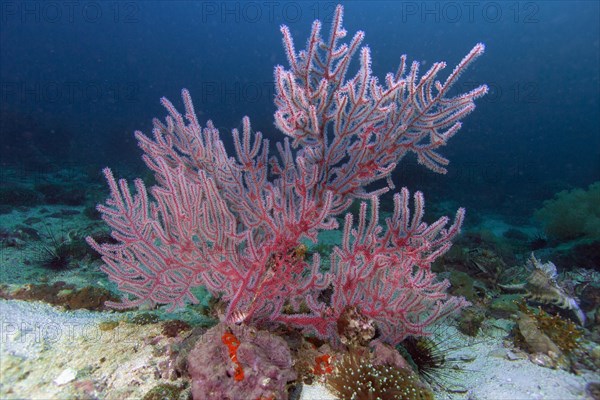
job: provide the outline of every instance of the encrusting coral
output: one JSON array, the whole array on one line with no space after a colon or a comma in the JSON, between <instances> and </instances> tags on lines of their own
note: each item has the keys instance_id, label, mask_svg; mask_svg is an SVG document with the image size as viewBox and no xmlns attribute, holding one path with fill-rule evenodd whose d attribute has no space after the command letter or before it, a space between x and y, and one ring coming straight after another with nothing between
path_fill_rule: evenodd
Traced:
<instances>
[{"instance_id":1,"label":"encrusting coral","mask_svg":"<svg viewBox=\"0 0 600 400\"><path fill-rule=\"evenodd\" d=\"M536 310L529 308L524 301L517 304L519 309L517 322L513 330L513 339L516 346L528 352L530 361L538 365L551 368L560 368L568 370L573 370L579 362L580 354L582 347L580 341L582 332L575 323L558 315L551 315L540 308Z\"/></svg>"},{"instance_id":2,"label":"encrusting coral","mask_svg":"<svg viewBox=\"0 0 600 400\"><path fill-rule=\"evenodd\" d=\"M542 330L538 325L536 318L526 313L518 313L517 325L518 329L518 333L515 337L515 342L526 349L531 353L541 353L557 357L562 356L562 353L557 345Z\"/></svg>"},{"instance_id":3,"label":"encrusting coral","mask_svg":"<svg viewBox=\"0 0 600 400\"><path fill-rule=\"evenodd\" d=\"M192 383L192 395L195 400L202 400L272 399L283 400L288 399L286 384L295 379L296 375L292 367L292 357L289 347L282 338L264 330L260 331L254 328L243 325L229 325L221 323L206 332L198 341L188 357L188 370Z\"/></svg>"},{"instance_id":4,"label":"encrusting coral","mask_svg":"<svg viewBox=\"0 0 600 400\"><path fill-rule=\"evenodd\" d=\"M523 302L518 304L519 310L519 317L517 325L519 329L519 335L515 338L518 345L524 344L528 351L549 354L550 351L560 355L562 353L569 354L579 346L578 339L582 337L582 332L577 327L575 323L558 315L551 315L540 308L535 312L529 308Z\"/></svg>"},{"instance_id":5,"label":"encrusting coral","mask_svg":"<svg viewBox=\"0 0 600 400\"><path fill-rule=\"evenodd\" d=\"M365 346L376 336L376 328L373 320L365 316L355 307L347 307L340 317L337 322L337 329L341 343L349 347L360 346Z\"/></svg>"}]
</instances>

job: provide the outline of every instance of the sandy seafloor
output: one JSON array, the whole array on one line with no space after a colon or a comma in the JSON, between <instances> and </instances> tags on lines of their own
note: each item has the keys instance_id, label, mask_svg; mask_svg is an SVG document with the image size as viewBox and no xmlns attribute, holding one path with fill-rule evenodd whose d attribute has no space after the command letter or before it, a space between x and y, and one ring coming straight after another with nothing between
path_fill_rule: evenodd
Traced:
<instances>
[{"instance_id":1,"label":"sandy seafloor","mask_svg":"<svg viewBox=\"0 0 600 400\"><path fill-rule=\"evenodd\" d=\"M167 358L158 351L170 339L160 335L160 324L136 325L122 322L113 331L105 332L97 328L100 322L113 319L113 314L82 311L64 312L55 307L37 302L4 301L0 302L2 320L2 331L0 375L0 399L53 399L94 398L109 399L140 398L158 383L179 383L160 378L158 365ZM486 325L477 338L467 338L450 327L443 329L442 335L451 337L445 344L452 348L449 357L458 360L456 370L449 370L442 381L447 391L437 391L436 399L561 399L585 399L585 383L600 380L600 375L590 372L578 376L560 369L551 369L533 364L523 353L505 346L504 339L512 323L508 320L494 320L493 325ZM305 400L335 399L322 385L304 386L300 399Z\"/></svg>"}]
</instances>

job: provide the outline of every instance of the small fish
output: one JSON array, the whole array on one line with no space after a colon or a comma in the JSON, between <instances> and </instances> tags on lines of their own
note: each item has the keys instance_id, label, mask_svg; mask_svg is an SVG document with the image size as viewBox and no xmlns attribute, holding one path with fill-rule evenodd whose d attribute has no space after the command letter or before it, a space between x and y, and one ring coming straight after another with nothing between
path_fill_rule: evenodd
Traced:
<instances>
[{"instance_id":1,"label":"small fish","mask_svg":"<svg viewBox=\"0 0 600 400\"><path fill-rule=\"evenodd\" d=\"M246 319L248 316L248 312L243 310L236 310L231 313L231 314L227 319L227 323L232 323L238 325L242 324Z\"/></svg>"}]
</instances>

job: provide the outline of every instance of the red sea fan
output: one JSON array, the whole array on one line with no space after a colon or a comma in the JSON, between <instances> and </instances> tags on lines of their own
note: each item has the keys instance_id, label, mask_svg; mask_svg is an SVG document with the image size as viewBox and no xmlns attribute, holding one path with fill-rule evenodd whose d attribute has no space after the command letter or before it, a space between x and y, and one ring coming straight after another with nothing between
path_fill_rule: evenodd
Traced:
<instances>
[{"instance_id":1,"label":"red sea fan","mask_svg":"<svg viewBox=\"0 0 600 400\"><path fill-rule=\"evenodd\" d=\"M109 169L104 170L112 196L98 208L117 242L100 244L88 237L88 243L103 256L104 270L124 294L122 302L109 305L126 309L146 303L180 306L197 300L190 289L202 285L228 304L226 319L230 322L260 323L278 321L336 340L336 320L344 309L354 306L377 323L387 341L395 343L408 334L423 335L428 325L466 304L465 300L447 297L448 282L439 282L429 268L434 259L448 249L460 226L464 212L460 209L452 226L445 217L429 225L422 222L423 195L415 194L415 212L410 215L406 188L395 196L395 210L385 230L378 224L378 196L393 188L389 175L408 152L416 154L419 162L434 171L443 173L448 162L438 151L461 127L461 120L475 108L474 101L488 91L485 85L454 97L448 94L460 75L485 49L478 43L444 81L436 80L446 63L435 63L419 78L419 63L408 65L403 55L397 72L387 74L381 85L372 74L369 47L360 47L365 34L359 31L349 43L343 43L342 6L337 6L328 40L321 37L321 22L315 21L305 50L296 52L288 27L281 27L290 68L276 66L276 125L286 138L276 145L277 155L269 155L269 142L251 129L249 119L244 117L242 132L232 131L236 157L228 155L218 131L209 120L204 128L200 125L189 92L183 89L184 115L169 100L161 99L169 114L164 121L154 120L153 138L135 132L147 166L154 172L157 184L148 192L141 180L136 180L133 194L125 180L116 181ZM355 228L353 215L346 215L343 245L334 249L329 272L321 271L318 253L309 261L295 252L306 240L316 242L318 232L337 228L336 218L357 198L371 200L370 221L363 204ZM348 65L357 53L361 64L355 76L347 77ZM331 302L322 302L321 292L332 289ZM369 193L366 186L379 183L379 188Z\"/></svg>"}]
</instances>

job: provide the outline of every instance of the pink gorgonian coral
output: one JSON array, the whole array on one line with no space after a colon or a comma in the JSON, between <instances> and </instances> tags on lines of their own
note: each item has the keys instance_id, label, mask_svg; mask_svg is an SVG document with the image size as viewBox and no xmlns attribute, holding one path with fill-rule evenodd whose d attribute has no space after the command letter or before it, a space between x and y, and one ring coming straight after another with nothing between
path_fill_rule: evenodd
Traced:
<instances>
[{"instance_id":1,"label":"pink gorgonian coral","mask_svg":"<svg viewBox=\"0 0 600 400\"><path fill-rule=\"evenodd\" d=\"M361 45L365 33L357 32L348 44L342 42L347 33L342 27L342 6L337 7L328 39L321 37L321 22L315 21L305 50L296 52L288 27L281 27L290 68L275 67L276 102L275 124L286 137L275 145L277 152L271 156L269 142L258 132L252 132L248 117L243 118L243 131L232 130L235 157L228 155L218 132L210 120L201 127L188 90L183 90L184 115L169 100L161 99L169 114L164 122L154 120L153 138L136 131L146 165L154 172L157 184L148 191L141 180L136 180L134 194L125 180L116 180L109 169L104 170L112 194L105 204L98 207L117 242L100 244L88 237L89 244L102 254L104 270L124 294L122 302L109 305L124 308L149 303L169 304L171 308L198 301L190 289L202 285L227 303L227 322L281 322L323 337L337 338L336 321L349 306L375 321L386 341L396 344L408 334L421 335L430 324L466 304L466 300L447 296L448 281L439 281L430 268L432 262L447 250L460 227L465 211L459 210L453 224L445 217L429 225L422 221L424 203L422 194L416 192L411 214L407 188L394 195L394 211L382 227L379 223L379 196L393 188L390 175L407 152L415 153L420 164L442 174L449 161L437 152L461 128L461 120L475 108L474 100L488 92L485 85L455 96L448 94L462 73L485 49L478 43L443 81L437 79L446 63L436 62L420 77L417 61L409 65L403 55L397 72L387 74L382 82L372 75L369 47ZM358 216L345 215L343 243L333 249L329 270L320 269L321 261L317 253L307 260L302 246L308 241L316 242L319 231L338 228L336 217L345 212L355 199L365 199ZM351 60L357 53L360 64L355 76L347 76ZM367 193L366 186L379 183L379 188Z\"/></svg>"}]
</instances>

